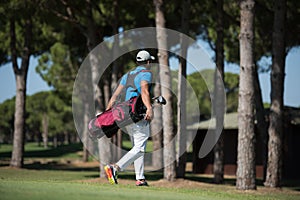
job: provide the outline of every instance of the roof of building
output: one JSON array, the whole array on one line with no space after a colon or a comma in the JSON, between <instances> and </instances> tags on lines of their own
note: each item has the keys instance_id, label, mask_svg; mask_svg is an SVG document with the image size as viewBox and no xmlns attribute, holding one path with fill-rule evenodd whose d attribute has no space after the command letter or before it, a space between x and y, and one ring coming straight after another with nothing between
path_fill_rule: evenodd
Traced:
<instances>
[{"instance_id":1,"label":"roof of building","mask_svg":"<svg viewBox=\"0 0 300 200\"><path fill-rule=\"evenodd\" d=\"M288 107L286 106L285 108L285 112L284 117L286 121L287 119L286 123L299 126L300 124L300 109L298 108ZM187 129L192 130L202 129L204 130L211 129L215 129L216 124L216 120L213 116L213 118L206 120L201 121L188 126L187 125ZM238 113L236 112L232 112L234 113L226 113L224 116L224 129L238 129ZM268 115L270 111L267 108L266 113L266 115Z\"/></svg>"},{"instance_id":2,"label":"roof of building","mask_svg":"<svg viewBox=\"0 0 300 200\"><path fill-rule=\"evenodd\" d=\"M224 116L224 129L237 129L238 127L238 113L236 112L232 113L226 113ZM214 129L216 125L216 119L214 118L210 118L212 119L202 121L188 126L187 129L193 130L198 129Z\"/></svg>"}]
</instances>

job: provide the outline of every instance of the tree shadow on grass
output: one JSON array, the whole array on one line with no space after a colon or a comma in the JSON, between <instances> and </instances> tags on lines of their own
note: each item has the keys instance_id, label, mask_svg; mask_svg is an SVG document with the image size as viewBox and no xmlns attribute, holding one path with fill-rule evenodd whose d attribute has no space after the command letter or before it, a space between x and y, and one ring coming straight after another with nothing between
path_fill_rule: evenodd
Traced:
<instances>
[{"instance_id":1,"label":"tree shadow on grass","mask_svg":"<svg viewBox=\"0 0 300 200\"><path fill-rule=\"evenodd\" d=\"M198 176L194 174L190 173L187 173L186 179L199 182L207 183L212 184L216 184L213 177L203 176ZM224 178L224 180L223 184L228 185L235 186L236 184L236 178ZM256 182L257 186L263 186L263 180L261 179L256 179Z\"/></svg>"},{"instance_id":2,"label":"tree shadow on grass","mask_svg":"<svg viewBox=\"0 0 300 200\"><path fill-rule=\"evenodd\" d=\"M286 187L295 191L299 191L300 193L300 180L298 179L294 179L292 180L283 180L282 182L282 186L285 187Z\"/></svg>"},{"instance_id":3,"label":"tree shadow on grass","mask_svg":"<svg viewBox=\"0 0 300 200\"><path fill-rule=\"evenodd\" d=\"M159 180L163 178L163 174L161 172L157 171L158 172L149 172L145 173L146 179L149 181L155 181ZM118 177L122 179L135 180L136 176L135 178L135 173L133 172L123 172L125 173L120 173L119 172Z\"/></svg>"},{"instance_id":4,"label":"tree shadow on grass","mask_svg":"<svg viewBox=\"0 0 300 200\"><path fill-rule=\"evenodd\" d=\"M34 161L34 162L29 164L25 164L24 167L25 169L44 170L54 170L73 171L79 171L77 172L84 171L93 171L98 172L100 168L96 167L85 167L75 166L70 163L63 163L56 161L42 162L38 161Z\"/></svg>"},{"instance_id":5,"label":"tree shadow on grass","mask_svg":"<svg viewBox=\"0 0 300 200\"><path fill-rule=\"evenodd\" d=\"M25 152L24 157L26 158L28 157L33 158L38 157L42 158L51 157L61 157L67 154L74 153L82 150L82 144L80 143L75 143L77 144L64 145L56 147L58 148L54 148L38 151L29 151Z\"/></svg>"},{"instance_id":6,"label":"tree shadow on grass","mask_svg":"<svg viewBox=\"0 0 300 200\"><path fill-rule=\"evenodd\" d=\"M211 184L215 184L214 181L213 177L209 177L196 175L191 173L187 173L185 179L193 181L206 183ZM300 191L300 180L294 179L296 180L283 180L282 183L282 187L283 187L296 191ZM236 178L224 178L224 183L222 184L234 186L236 185ZM264 180L262 179L256 179L256 185L259 186L264 186Z\"/></svg>"},{"instance_id":7,"label":"tree shadow on grass","mask_svg":"<svg viewBox=\"0 0 300 200\"><path fill-rule=\"evenodd\" d=\"M44 150L43 147L39 147L32 144L28 148L24 153L25 163L23 168L27 169L42 170L54 170L77 171L99 171L99 168L94 166L90 166L83 164L82 166L73 164L72 161L80 159L80 156L75 153L82 151L82 143L73 143L75 144L63 145L59 146L55 148L54 147L50 147ZM0 152L0 165L1 167L5 166L9 166L11 155L11 150L6 152Z\"/></svg>"},{"instance_id":8,"label":"tree shadow on grass","mask_svg":"<svg viewBox=\"0 0 300 200\"><path fill-rule=\"evenodd\" d=\"M82 150L82 144L80 143L76 143L74 144L66 145L62 145L55 148L51 148L39 150L29 150L24 152L24 158L40 158L57 157L61 157L67 154L74 153ZM11 158L11 151L7 152L1 152L0 154L0 158Z\"/></svg>"}]
</instances>

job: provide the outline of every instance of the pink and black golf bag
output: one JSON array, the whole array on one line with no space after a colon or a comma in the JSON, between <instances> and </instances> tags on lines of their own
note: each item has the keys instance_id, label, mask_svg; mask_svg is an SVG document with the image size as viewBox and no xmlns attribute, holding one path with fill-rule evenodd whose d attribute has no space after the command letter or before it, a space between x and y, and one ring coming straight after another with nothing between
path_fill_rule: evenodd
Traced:
<instances>
[{"instance_id":1,"label":"pink and black golf bag","mask_svg":"<svg viewBox=\"0 0 300 200\"><path fill-rule=\"evenodd\" d=\"M104 136L104 135L110 138L117 133L118 129L126 126L130 124L135 123L143 119L147 109L146 108L142 101L141 95L137 96L130 99L130 100L116 104L110 109L98 115L93 119L89 122L88 127L89 131L89 135L91 139L98 139ZM161 96L152 98L152 105L155 103L159 105L166 105L166 100Z\"/></svg>"},{"instance_id":2,"label":"pink and black golf bag","mask_svg":"<svg viewBox=\"0 0 300 200\"><path fill-rule=\"evenodd\" d=\"M110 139L118 130L118 129L126 126L130 124L135 123L141 120L146 112L146 108L143 103L140 95L132 98L130 100L119 103L115 105L110 109L98 115L93 119L89 122L88 127L91 139L100 138L105 135Z\"/></svg>"},{"instance_id":3,"label":"pink and black golf bag","mask_svg":"<svg viewBox=\"0 0 300 200\"><path fill-rule=\"evenodd\" d=\"M122 101L125 99L119 99L123 102L116 104L110 109L100 114L95 118L90 121L88 125L89 134L92 139L100 138L105 135L109 138L116 134L119 128L122 128L130 124L135 123L143 119L147 109L146 108L142 101L141 95L137 96L138 97L133 97L127 101ZM130 87L134 89L131 91L138 91L134 83L135 77L141 72L151 72L148 70L142 70L134 74L128 73L125 90L124 88L120 96L124 98L127 90ZM161 105L166 105L166 100L161 96L152 99L153 103L157 103Z\"/></svg>"}]
</instances>

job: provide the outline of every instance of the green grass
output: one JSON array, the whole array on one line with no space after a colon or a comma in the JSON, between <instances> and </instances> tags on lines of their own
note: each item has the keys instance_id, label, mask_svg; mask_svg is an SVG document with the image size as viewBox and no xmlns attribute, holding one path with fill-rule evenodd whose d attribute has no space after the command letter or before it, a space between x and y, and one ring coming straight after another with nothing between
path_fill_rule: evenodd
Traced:
<instances>
[{"instance_id":1,"label":"green grass","mask_svg":"<svg viewBox=\"0 0 300 200\"><path fill-rule=\"evenodd\" d=\"M132 148L132 144L131 141L127 140L123 140L125 141L122 141L122 147L127 150L130 150ZM152 152L153 150L153 142L151 141L147 141L146 152Z\"/></svg>"},{"instance_id":2,"label":"green grass","mask_svg":"<svg viewBox=\"0 0 300 200\"><path fill-rule=\"evenodd\" d=\"M99 181L98 177L100 169L96 166L87 167L83 165L82 167L66 163L62 164L61 160L77 160L82 158L77 154L82 148L81 144L64 145L57 148L50 147L46 149L37 145L36 143L28 143L25 147L25 160L32 160L25 165L25 169L12 169L7 167L0 167L0 200L11 199L17 200L20 199L30 200L39 199L61 199L65 200L72 199L78 199L82 200L89 199L115 199L130 200L134 199L157 200L161 199L166 200L170 199L174 200L181 199L230 200L232 199L267 200L300 200L299 181L286 183L287 188L280 190L269 190L261 186L259 186L257 191L237 191L234 186L235 179L225 179L226 185L219 185L209 184L212 178L187 173L188 184L173 183L172 187L165 187L165 185L156 185L162 177L162 172L147 172L146 176L151 186L140 188L134 186L134 172L122 172L119 176L121 185L109 185L106 180ZM0 161L4 161L6 166L11 154L12 145L4 145L0 144ZM131 147L130 141L124 141L123 144L127 149ZM152 145L150 141L147 151L151 151Z\"/></svg>"},{"instance_id":3,"label":"green grass","mask_svg":"<svg viewBox=\"0 0 300 200\"><path fill-rule=\"evenodd\" d=\"M147 188L143 189L137 188L129 188L116 186L102 185L97 185L74 183L65 183L61 182L49 184L48 182L29 182L27 181L21 182L5 181L5 188L0 187L1 197L2 200L9 199L21 199L25 200L28 199L32 200L37 199L63 199L65 200L70 199L74 200L75 199L81 200L90 199L99 199L103 200L120 199L124 200L129 199L149 199L166 200L170 199L174 200L178 199L207 199L207 198L190 194L179 193L175 194L170 191L156 191Z\"/></svg>"},{"instance_id":4,"label":"green grass","mask_svg":"<svg viewBox=\"0 0 300 200\"><path fill-rule=\"evenodd\" d=\"M87 182L81 181L90 179L95 176L97 172L84 171L76 172L53 170L19 170L7 168L0 168L0 188L1 200L12 199L16 200L20 199L24 200L45 199L64 199L62 200L75 199L85 200L92 199L99 199L103 200L108 199L115 199L130 200L134 199L157 200L172 200L182 199L225 200L237 199L258 200L287 200L299 200L299 193L282 191L272 190L269 192L246 192L238 191L232 186L211 185L197 188L193 187L189 188L185 187L179 188L169 188L153 186L147 187L139 188L131 184L127 184L111 185L107 183L94 182Z\"/></svg>"},{"instance_id":5,"label":"green grass","mask_svg":"<svg viewBox=\"0 0 300 200\"><path fill-rule=\"evenodd\" d=\"M124 200L131 199L152 199L162 200L191 199L207 199L206 197L195 195L194 194L180 193L178 192L174 194L174 192L170 191L154 190L150 188L138 188L117 186L103 185L88 184L72 183L65 183L61 182L49 184L48 182L27 182L29 181L19 182L7 181L4 188L0 188L1 196L1 200L10 199L24 199L22 200L31 199L29 200L36 199L78 199L82 200L87 199L99 199L103 200L108 199L120 199Z\"/></svg>"}]
</instances>

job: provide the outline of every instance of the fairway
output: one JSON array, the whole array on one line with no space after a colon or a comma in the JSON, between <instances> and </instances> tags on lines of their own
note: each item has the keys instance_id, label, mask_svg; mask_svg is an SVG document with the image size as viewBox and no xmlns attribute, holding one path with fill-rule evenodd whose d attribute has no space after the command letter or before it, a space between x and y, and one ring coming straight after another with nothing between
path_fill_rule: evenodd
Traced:
<instances>
[{"instance_id":1,"label":"fairway","mask_svg":"<svg viewBox=\"0 0 300 200\"><path fill-rule=\"evenodd\" d=\"M80 200L91 199L112 199L133 200L131 199L159 200L196 199L211 200L250 199L262 200L265 199L299 200L300 193L295 191L285 189L283 190L273 190L269 191L265 189L258 189L258 191L243 192L235 190L235 187L230 185L217 185L200 183L195 181L179 180L174 183L169 184L163 180L149 181L151 187L136 187L133 180L120 179L120 185L109 185L106 181L95 177L95 171L72 171L50 170L19 170L2 167L0 170L0 186L1 200L12 199L32 200L37 199L57 199L72 200L76 199Z\"/></svg>"},{"instance_id":2,"label":"fairway","mask_svg":"<svg viewBox=\"0 0 300 200\"><path fill-rule=\"evenodd\" d=\"M162 179L162 172L149 172L146 174L150 187L136 187L134 184L134 173L131 171L124 172L119 174L119 185L110 185L106 179L99 179L99 173L98 162L93 161L85 163L80 161L80 153L81 146L77 144L45 149L33 143L30 143L25 146L25 169L15 169L8 167L11 149L11 145L1 145L0 152L0 189L0 200L33 200L37 199L50 200L72 200L76 199L81 200L95 199L106 200L104 199L116 200L120 199L125 200L141 199L150 200L174 200L181 199L225 200L239 199L256 200L300 200L299 182L290 182L285 185L289 186L280 190L268 189L260 185L256 191L239 191L234 188L235 181L234 177L225 179L225 184L221 185L211 184L212 177L187 173L185 179L179 179L174 182L169 182Z\"/></svg>"}]
</instances>

